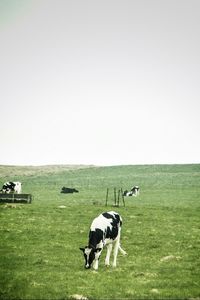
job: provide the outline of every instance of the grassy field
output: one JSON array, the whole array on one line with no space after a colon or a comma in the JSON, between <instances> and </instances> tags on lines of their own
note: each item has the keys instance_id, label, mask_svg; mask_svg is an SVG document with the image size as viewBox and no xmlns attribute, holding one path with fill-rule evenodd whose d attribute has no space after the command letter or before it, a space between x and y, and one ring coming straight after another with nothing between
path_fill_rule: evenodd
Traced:
<instances>
[{"instance_id":1,"label":"grassy field","mask_svg":"<svg viewBox=\"0 0 200 300\"><path fill-rule=\"evenodd\" d=\"M0 205L0 299L79 299L151 299L200 299L200 169L200 165L144 165L142 166L89 167L79 166L16 167L0 166L0 185L9 180L22 181L24 193L31 193L34 197L32 204ZM102 254L98 271L85 270L82 254L78 248L87 244L89 227L93 218L107 210L115 210L121 214L123 221L121 244L128 254L125 258L119 254L117 268L104 267L105 249ZM134 185L139 185L141 189L140 197L128 197L125 208L120 201L120 207L113 207L113 187L129 189ZM66 195L59 192L63 186L78 188L79 193ZM106 189L109 188L108 206L105 208ZM63 205L67 208L58 208Z\"/></svg>"}]
</instances>

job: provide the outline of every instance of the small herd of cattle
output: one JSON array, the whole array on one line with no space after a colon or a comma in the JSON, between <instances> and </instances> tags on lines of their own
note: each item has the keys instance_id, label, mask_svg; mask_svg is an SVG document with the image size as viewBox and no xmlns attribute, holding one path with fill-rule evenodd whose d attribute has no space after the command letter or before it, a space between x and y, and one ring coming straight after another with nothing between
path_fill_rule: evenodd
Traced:
<instances>
[{"instance_id":1,"label":"small herd of cattle","mask_svg":"<svg viewBox=\"0 0 200 300\"><path fill-rule=\"evenodd\" d=\"M13 193L20 194L22 191L22 183L20 182L13 182L9 181L11 182L5 182L3 185L1 190L0 191L2 193L7 193L5 194ZM61 191L61 193L76 193L80 191L76 190L78 189L72 188L63 187Z\"/></svg>"},{"instance_id":2,"label":"small herd of cattle","mask_svg":"<svg viewBox=\"0 0 200 300\"><path fill-rule=\"evenodd\" d=\"M92 266L94 270L98 270L99 261L103 248L107 245L107 252L105 260L105 265L108 266L110 265L110 256L113 248L113 267L116 267L117 257L119 251L124 255L128 254L120 247L120 236L122 223L122 219L120 215L114 211L110 211L101 214L93 220L90 228L88 245L85 247L80 249L83 253L85 260L85 268L88 269ZM3 193L21 193L22 187L21 182L5 182L0 192ZM123 196L138 196L140 190L138 186L133 186L130 191L127 190L123 192ZM64 187L61 189L61 193L75 193L79 192L77 189Z\"/></svg>"},{"instance_id":3,"label":"small herd of cattle","mask_svg":"<svg viewBox=\"0 0 200 300\"><path fill-rule=\"evenodd\" d=\"M15 193L20 194L22 190L22 183L20 182L5 182L3 185L1 190L0 191L2 193L7 193L7 194L11 193ZM140 190L139 186L133 186L130 191L126 190L123 192L123 196L138 196L140 191ZM61 192L62 193L76 193L80 192L78 190L74 188L62 187Z\"/></svg>"},{"instance_id":4,"label":"small herd of cattle","mask_svg":"<svg viewBox=\"0 0 200 300\"><path fill-rule=\"evenodd\" d=\"M132 187L130 191L126 190L123 192L123 196L138 196L140 191L140 190L139 186L136 186ZM62 193L76 193L80 192L78 190L74 188L62 187L61 192Z\"/></svg>"}]
</instances>

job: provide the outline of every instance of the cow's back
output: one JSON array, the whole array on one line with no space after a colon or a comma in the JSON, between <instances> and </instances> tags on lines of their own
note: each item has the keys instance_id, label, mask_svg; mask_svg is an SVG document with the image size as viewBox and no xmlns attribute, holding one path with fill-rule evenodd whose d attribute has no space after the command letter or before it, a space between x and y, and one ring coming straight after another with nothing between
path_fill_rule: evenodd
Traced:
<instances>
[{"instance_id":1,"label":"cow's back","mask_svg":"<svg viewBox=\"0 0 200 300\"><path fill-rule=\"evenodd\" d=\"M122 224L122 220L118 213L112 211L110 212L106 212L101 214L96 218L92 222L89 234L89 240L91 245L97 245L101 241L104 243L114 240L118 237L119 229L120 228Z\"/></svg>"}]
</instances>

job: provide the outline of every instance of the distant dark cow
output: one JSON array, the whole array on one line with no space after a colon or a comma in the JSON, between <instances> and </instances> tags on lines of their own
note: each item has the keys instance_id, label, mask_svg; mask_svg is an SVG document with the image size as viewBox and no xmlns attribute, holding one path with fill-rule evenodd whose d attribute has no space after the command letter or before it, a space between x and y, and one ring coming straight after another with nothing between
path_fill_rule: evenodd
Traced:
<instances>
[{"instance_id":1,"label":"distant dark cow","mask_svg":"<svg viewBox=\"0 0 200 300\"><path fill-rule=\"evenodd\" d=\"M130 191L126 190L123 192L123 196L138 196L140 191L140 190L139 186L136 186L132 187Z\"/></svg>"},{"instance_id":2,"label":"distant dark cow","mask_svg":"<svg viewBox=\"0 0 200 300\"><path fill-rule=\"evenodd\" d=\"M21 192L22 186L21 182L5 182L3 185L2 189L0 191L3 193L15 193L20 194Z\"/></svg>"},{"instance_id":3,"label":"distant dark cow","mask_svg":"<svg viewBox=\"0 0 200 300\"><path fill-rule=\"evenodd\" d=\"M124 256L126 253L120 246L120 235L122 223L122 219L119 214L113 211L109 211L111 212L106 212L101 214L96 218L93 221L90 228L88 245L84 248L80 248L84 255L85 261L85 268L88 269L92 266L96 271L98 268L98 262L102 251L105 245L107 245L107 252L105 260L105 265L109 267L110 261L110 257L113 245L114 243L114 254L113 267L116 267L116 263L118 251L119 249Z\"/></svg>"},{"instance_id":4,"label":"distant dark cow","mask_svg":"<svg viewBox=\"0 0 200 300\"><path fill-rule=\"evenodd\" d=\"M62 187L61 193L78 193L79 191L73 188Z\"/></svg>"}]
</instances>

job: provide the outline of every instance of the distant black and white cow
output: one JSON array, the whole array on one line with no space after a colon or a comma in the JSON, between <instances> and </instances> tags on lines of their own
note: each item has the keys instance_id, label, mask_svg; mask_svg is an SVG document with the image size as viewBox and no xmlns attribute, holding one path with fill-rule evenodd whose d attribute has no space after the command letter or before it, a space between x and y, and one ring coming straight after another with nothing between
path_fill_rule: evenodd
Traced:
<instances>
[{"instance_id":1,"label":"distant black and white cow","mask_svg":"<svg viewBox=\"0 0 200 300\"><path fill-rule=\"evenodd\" d=\"M1 190L2 193L15 193L20 194L22 189L22 185L21 182L5 182L3 185L3 186Z\"/></svg>"},{"instance_id":2,"label":"distant black and white cow","mask_svg":"<svg viewBox=\"0 0 200 300\"><path fill-rule=\"evenodd\" d=\"M62 187L61 193L75 193L73 192L78 193L79 191L74 188L72 188Z\"/></svg>"},{"instance_id":3,"label":"distant black and white cow","mask_svg":"<svg viewBox=\"0 0 200 300\"><path fill-rule=\"evenodd\" d=\"M130 191L126 190L123 192L123 196L138 196L140 191L140 190L139 186L136 186L132 187Z\"/></svg>"},{"instance_id":4,"label":"distant black and white cow","mask_svg":"<svg viewBox=\"0 0 200 300\"><path fill-rule=\"evenodd\" d=\"M130 191L126 190L123 192L123 196L133 196L133 193Z\"/></svg>"},{"instance_id":5,"label":"distant black and white cow","mask_svg":"<svg viewBox=\"0 0 200 300\"><path fill-rule=\"evenodd\" d=\"M119 214L113 211L109 211L111 212L106 212L101 214L93 220L90 228L89 235L89 240L88 245L84 248L80 248L83 252L85 260L85 268L88 269L92 266L96 271L98 268L98 262L102 251L105 245L107 248L107 252L105 260L105 265L109 267L110 261L110 257L112 250L114 244L114 252L113 267L116 267L116 264L118 251L119 249L124 256L127 253L121 248L120 243L120 235L122 223L122 219Z\"/></svg>"}]
</instances>

